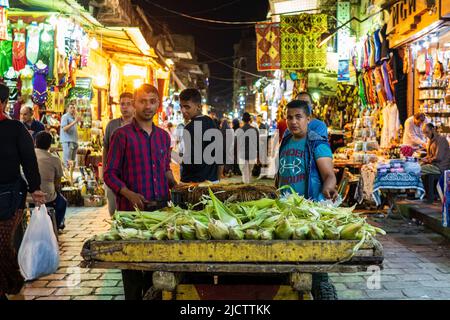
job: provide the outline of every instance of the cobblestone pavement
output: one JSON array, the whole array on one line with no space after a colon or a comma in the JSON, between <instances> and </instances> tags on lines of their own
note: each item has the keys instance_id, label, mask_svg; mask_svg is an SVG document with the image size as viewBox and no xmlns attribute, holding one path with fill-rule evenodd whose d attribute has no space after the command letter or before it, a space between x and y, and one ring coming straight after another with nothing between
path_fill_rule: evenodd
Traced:
<instances>
[{"instance_id":1,"label":"cobblestone pavement","mask_svg":"<svg viewBox=\"0 0 450 320\"><path fill-rule=\"evenodd\" d=\"M372 275L365 272L353 274L332 274L331 278L337 289L339 299L450 299L450 243L442 237L438 235L402 221L399 225L379 224L386 229L390 234L379 238L383 244L385 257L379 289L368 290L367 279ZM117 270L91 269L81 269L77 267L82 259L80 253L84 241L93 235L109 229L107 207L102 208L69 208L67 217L65 234L59 236L61 258L60 267L55 274L27 283L20 294L9 298L16 299L39 300L89 300L93 299L106 300L124 300L121 277L121 273ZM76 278L78 273L80 282Z\"/></svg>"}]
</instances>

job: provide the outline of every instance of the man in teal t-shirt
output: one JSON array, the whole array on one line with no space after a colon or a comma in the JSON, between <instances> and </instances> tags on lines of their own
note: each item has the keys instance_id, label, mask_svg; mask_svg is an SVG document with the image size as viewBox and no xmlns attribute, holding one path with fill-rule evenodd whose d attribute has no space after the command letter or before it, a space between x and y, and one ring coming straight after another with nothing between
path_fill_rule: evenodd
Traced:
<instances>
[{"instance_id":1,"label":"man in teal t-shirt","mask_svg":"<svg viewBox=\"0 0 450 320\"><path fill-rule=\"evenodd\" d=\"M279 167L276 182L278 187L288 186L292 187L298 194L310 199L317 201L327 198L337 198L336 185L336 178L333 169L332 152L326 138L321 136L312 130L308 130L308 125L310 118L310 109L307 102L299 100L293 100L287 106L287 123L290 134L284 137L281 144L279 152Z\"/></svg>"}]
</instances>

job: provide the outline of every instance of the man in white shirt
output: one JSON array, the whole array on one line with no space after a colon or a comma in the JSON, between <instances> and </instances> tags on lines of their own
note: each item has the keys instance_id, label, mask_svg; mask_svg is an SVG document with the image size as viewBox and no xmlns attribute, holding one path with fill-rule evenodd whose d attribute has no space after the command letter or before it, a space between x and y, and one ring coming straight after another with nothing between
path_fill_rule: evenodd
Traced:
<instances>
[{"instance_id":1,"label":"man in white shirt","mask_svg":"<svg viewBox=\"0 0 450 320\"><path fill-rule=\"evenodd\" d=\"M426 124L426 117L424 113L416 113L415 115L410 117L405 121L403 141L403 145L408 145L415 148L426 148L426 138L422 131L422 127L425 122Z\"/></svg>"}]
</instances>

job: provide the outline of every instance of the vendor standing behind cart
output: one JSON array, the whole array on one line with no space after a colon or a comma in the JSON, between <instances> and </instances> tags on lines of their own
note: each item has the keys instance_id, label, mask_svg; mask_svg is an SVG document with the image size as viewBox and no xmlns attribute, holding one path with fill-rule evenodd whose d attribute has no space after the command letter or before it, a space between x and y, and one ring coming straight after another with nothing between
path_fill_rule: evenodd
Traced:
<instances>
[{"instance_id":1,"label":"vendor standing behind cart","mask_svg":"<svg viewBox=\"0 0 450 320\"><path fill-rule=\"evenodd\" d=\"M212 118L202 114L202 98L200 92L196 89L184 89L180 94L180 100L181 110L185 121L189 121L184 130L183 137L184 153L181 168L181 181L185 183L193 182L197 183L207 181L218 182L222 174L223 166L219 166L217 162L207 162L205 158L205 149L216 140L208 141L204 138L205 132L211 129L215 130L219 130ZM223 145L218 147L222 149ZM215 157L215 154L210 155Z\"/></svg>"},{"instance_id":2,"label":"vendor standing behind cart","mask_svg":"<svg viewBox=\"0 0 450 320\"><path fill-rule=\"evenodd\" d=\"M144 84L134 92L135 117L131 123L117 129L112 136L108 153L106 170L104 177L105 182L116 195L117 211L134 211L135 207L149 211L153 211L167 206L170 195L170 190L176 183L170 168L170 136L166 131L153 124L153 118L157 111L160 101L158 90L150 84ZM128 270L122 270L125 295L126 300L141 300L152 284L152 274L147 272Z\"/></svg>"},{"instance_id":3,"label":"vendor standing behind cart","mask_svg":"<svg viewBox=\"0 0 450 320\"><path fill-rule=\"evenodd\" d=\"M279 167L276 182L277 187L290 186L300 195L312 200L319 201L324 198L333 199L337 198L336 183L336 178L333 169L332 152L326 138L307 127L311 116L311 111L309 105L306 101L294 100L287 104L287 125L290 133L286 136L282 140L279 152Z\"/></svg>"}]
</instances>

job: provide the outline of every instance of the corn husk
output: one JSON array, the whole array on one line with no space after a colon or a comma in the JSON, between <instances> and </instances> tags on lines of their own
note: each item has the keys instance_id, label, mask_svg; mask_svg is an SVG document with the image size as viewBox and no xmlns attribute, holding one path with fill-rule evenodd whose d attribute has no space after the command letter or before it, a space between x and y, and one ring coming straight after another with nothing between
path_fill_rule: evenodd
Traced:
<instances>
[{"instance_id":1,"label":"corn husk","mask_svg":"<svg viewBox=\"0 0 450 320\"><path fill-rule=\"evenodd\" d=\"M195 240L196 238L196 231L194 227L186 225L181 225L183 226L180 226L181 235L184 240Z\"/></svg>"},{"instance_id":2,"label":"corn husk","mask_svg":"<svg viewBox=\"0 0 450 320\"><path fill-rule=\"evenodd\" d=\"M168 240L179 240L181 239L181 235L180 228L177 226L170 226L168 227L167 228L167 236Z\"/></svg>"},{"instance_id":3,"label":"corn husk","mask_svg":"<svg viewBox=\"0 0 450 320\"><path fill-rule=\"evenodd\" d=\"M303 225L303 226L295 228L293 235L293 239L296 240L303 240L307 239L308 235L310 231L310 227L306 225Z\"/></svg>"},{"instance_id":4,"label":"corn husk","mask_svg":"<svg viewBox=\"0 0 450 320\"><path fill-rule=\"evenodd\" d=\"M261 240L273 240L274 237L273 230L265 229L260 229L259 232L259 236Z\"/></svg>"},{"instance_id":5,"label":"corn husk","mask_svg":"<svg viewBox=\"0 0 450 320\"><path fill-rule=\"evenodd\" d=\"M338 229L336 227L332 226L328 226L323 229L324 233L325 239L332 240L339 240L340 238L340 233Z\"/></svg>"},{"instance_id":6,"label":"corn husk","mask_svg":"<svg viewBox=\"0 0 450 320\"><path fill-rule=\"evenodd\" d=\"M260 235L259 234L257 230L253 229L247 229L245 232L245 239L250 240L258 240Z\"/></svg>"},{"instance_id":7,"label":"corn husk","mask_svg":"<svg viewBox=\"0 0 450 320\"><path fill-rule=\"evenodd\" d=\"M211 220L208 225L208 230L212 238L216 240L224 240L228 238L229 236L229 232L228 227L224 223L219 220L211 219Z\"/></svg>"},{"instance_id":8,"label":"corn husk","mask_svg":"<svg viewBox=\"0 0 450 320\"><path fill-rule=\"evenodd\" d=\"M208 231L208 227L203 224L203 223L196 221L194 224L195 229L195 233L196 239L201 240L209 240L210 238L209 232Z\"/></svg>"},{"instance_id":9,"label":"corn husk","mask_svg":"<svg viewBox=\"0 0 450 320\"><path fill-rule=\"evenodd\" d=\"M340 238L346 240L352 240L356 239L356 234L360 231L364 224L364 221L359 221L361 222L351 223L343 226L340 232Z\"/></svg>"},{"instance_id":10,"label":"corn husk","mask_svg":"<svg viewBox=\"0 0 450 320\"><path fill-rule=\"evenodd\" d=\"M239 228L241 227L229 227L229 238L232 240L243 240L244 238L244 232Z\"/></svg>"},{"instance_id":11,"label":"corn husk","mask_svg":"<svg viewBox=\"0 0 450 320\"><path fill-rule=\"evenodd\" d=\"M163 229L157 229L153 234L153 238L156 240L163 240L167 239L167 230Z\"/></svg>"},{"instance_id":12,"label":"corn husk","mask_svg":"<svg viewBox=\"0 0 450 320\"><path fill-rule=\"evenodd\" d=\"M312 224L309 231L308 238L312 240L320 240L324 239L324 233L322 229L318 226L316 224Z\"/></svg>"},{"instance_id":13,"label":"corn husk","mask_svg":"<svg viewBox=\"0 0 450 320\"><path fill-rule=\"evenodd\" d=\"M275 230L275 232L277 239L280 239L287 240L291 238L293 233L293 229L290 224L288 220L289 219L283 218L281 222L278 225Z\"/></svg>"}]
</instances>

